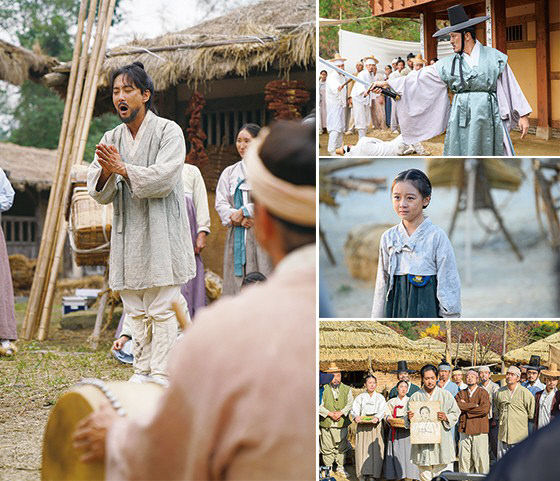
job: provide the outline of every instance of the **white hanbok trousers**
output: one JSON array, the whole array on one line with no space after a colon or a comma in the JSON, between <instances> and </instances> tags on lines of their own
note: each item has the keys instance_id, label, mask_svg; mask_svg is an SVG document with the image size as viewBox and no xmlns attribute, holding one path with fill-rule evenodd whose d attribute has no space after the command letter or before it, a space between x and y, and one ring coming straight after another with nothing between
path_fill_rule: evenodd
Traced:
<instances>
[{"instance_id":1,"label":"white hanbok trousers","mask_svg":"<svg viewBox=\"0 0 560 481\"><path fill-rule=\"evenodd\" d=\"M418 466L419 470L420 477L420 481L431 481L435 477L442 473L442 472L446 470L453 471L453 463L448 464L443 464L424 466Z\"/></svg>"},{"instance_id":2,"label":"white hanbok trousers","mask_svg":"<svg viewBox=\"0 0 560 481\"><path fill-rule=\"evenodd\" d=\"M328 151L330 155L336 155L336 149L343 146L343 132L331 130L329 133L328 147Z\"/></svg>"},{"instance_id":3,"label":"white hanbok trousers","mask_svg":"<svg viewBox=\"0 0 560 481\"><path fill-rule=\"evenodd\" d=\"M172 302L177 302L189 320L189 315L186 303L181 293L181 284L172 286L158 287L139 290L124 290L120 292L125 314L129 316L132 332L134 361L133 366L135 374L147 375L165 380L167 376L167 364L169 353L177 338L178 332L178 322L175 313L172 309Z\"/></svg>"}]
</instances>

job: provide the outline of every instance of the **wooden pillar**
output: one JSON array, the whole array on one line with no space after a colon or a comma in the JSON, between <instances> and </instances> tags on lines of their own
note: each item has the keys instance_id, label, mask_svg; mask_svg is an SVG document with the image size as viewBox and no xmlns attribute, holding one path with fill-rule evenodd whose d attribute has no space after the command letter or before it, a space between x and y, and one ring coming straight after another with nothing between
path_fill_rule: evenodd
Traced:
<instances>
[{"instance_id":1,"label":"wooden pillar","mask_svg":"<svg viewBox=\"0 0 560 481\"><path fill-rule=\"evenodd\" d=\"M488 45L497 49L504 53L507 53L506 36L506 17L505 0L491 0L491 12L492 38L492 45Z\"/></svg>"},{"instance_id":2,"label":"wooden pillar","mask_svg":"<svg viewBox=\"0 0 560 481\"><path fill-rule=\"evenodd\" d=\"M437 58L437 39L431 37L436 30L436 21L435 14L431 9L427 9L423 11L424 15L424 23L423 27L424 41L424 57L429 63L432 59Z\"/></svg>"},{"instance_id":3,"label":"wooden pillar","mask_svg":"<svg viewBox=\"0 0 560 481\"><path fill-rule=\"evenodd\" d=\"M547 140L551 138L550 115L551 115L550 58L550 27L548 19L549 17L549 0L535 0L536 27L536 66L538 74L537 77L537 115L538 119L536 136Z\"/></svg>"}]
</instances>

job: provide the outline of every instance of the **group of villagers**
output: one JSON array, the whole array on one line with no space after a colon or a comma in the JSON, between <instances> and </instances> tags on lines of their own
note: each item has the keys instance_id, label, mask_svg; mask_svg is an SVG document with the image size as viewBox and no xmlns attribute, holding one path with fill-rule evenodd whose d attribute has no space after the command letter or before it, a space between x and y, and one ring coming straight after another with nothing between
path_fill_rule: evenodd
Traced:
<instances>
[{"instance_id":1,"label":"group of villagers","mask_svg":"<svg viewBox=\"0 0 560 481\"><path fill-rule=\"evenodd\" d=\"M416 153L426 155L421 142L429 140L445 132L443 156L514 156L515 152L509 131L519 126L522 139L529 130L529 115L532 110L509 65L507 55L496 49L484 45L477 39L476 26L487 21L489 16L470 18L461 3L447 8L450 25L435 32L432 36L438 38L449 35L454 53L416 70L411 60L412 70L408 71L404 67L387 75L370 71L366 59L366 69L357 75L371 86L358 94L348 95L348 79L341 70L330 69L325 84L326 127L329 134L328 149L329 155L368 156L395 156ZM398 95L391 103L391 129L400 129L400 135L388 142L366 135L367 124L362 123L361 106L385 102L382 88ZM355 146L343 144L346 127L345 115L349 96L352 100L355 123L360 138ZM337 54L330 62L344 71L344 58ZM450 106L449 91L454 95Z\"/></svg>"},{"instance_id":2,"label":"group of villagers","mask_svg":"<svg viewBox=\"0 0 560 481\"><path fill-rule=\"evenodd\" d=\"M123 334L113 346L118 349L131 336L134 374L131 383L155 382L165 387L153 412L147 412L141 423L123 416L108 402L80 422L72 436L74 449L82 462L104 462L106 479L313 479L315 448L313 425L315 341L315 131L313 115L302 120L280 121L262 129L252 123L242 126L235 141L241 159L223 171L218 183L215 208L228 232L224 257L223 297L204 308L204 271L199 256L210 230L206 193L199 169L185 164L186 150L184 133L176 123L155 114L152 107L155 86L140 61L114 70L110 80L114 107L122 123L102 136L87 175L88 194L100 204L114 204L109 263L109 288L120 293L125 311ZM192 317L182 338L178 341L178 317ZM294 412L299 413L296 423L279 423L274 420L291 418ZM263 282L242 288L252 278ZM291 387L278 393L278 385ZM8 257L0 256L1 268ZM279 353L286 357L279 364Z\"/></svg>"},{"instance_id":3,"label":"group of villagers","mask_svg":"<svg viewBox=\"0 0 560 481\"><path fill-rule=\"evenodd\" d=\"M445 471L465 473L487 474L493 464L489 479L502 479L492 473L501 471L506 461L501 461L507 453L521 443L530 435L549 425L551 421L560 416L560 392L558 388L560 373L557 363L551 361L548 368L540 364L540 356L532 356L528 365L508 367L501 385L493 381L489 365L466 369L466 384L463 380L464 370L443 362L437 367L428 363L420 369L420 386L413 383L410 376L417 372L408 368L406 360L397 363L397 381L393 387L379 392L377 378L371 371L366 374L363 390L354 398L355 389L343 383L341 370L333 361L320 376L320 436L321 464L332 470L336 464L338 474L350 479L344 463L350 462L352 447L349 441L349 427L353 425L355 434L354 451L356 475L360 481L385 480L413 480L430 481ZM409 402L438 401L439 409L427 432L440 433L439 442L427 443L425 439L413 443L411 437L411 423L429 424L428 406L421 406L415 413Z\"/></svg>"}]
</instances>

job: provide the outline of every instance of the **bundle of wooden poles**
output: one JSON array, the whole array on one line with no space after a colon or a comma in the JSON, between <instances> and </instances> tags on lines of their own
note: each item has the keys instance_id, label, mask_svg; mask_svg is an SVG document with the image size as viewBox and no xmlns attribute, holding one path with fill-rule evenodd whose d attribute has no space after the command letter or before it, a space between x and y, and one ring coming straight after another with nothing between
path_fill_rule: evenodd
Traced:
<instances>
[{"instance_id":1,"label":"bundle of wooden poles","mask_svg":"<svg viewBox=\"0 0 560 481\"><path fill-rule=\"evenodd\" d=\"M82 0L78 17L78 24L62 123L57 152L56 167L43 230L37 264L21 334L22 339L30 340L35 337L40 340L45 340L48 334L56 281L65 241L67 229L67 223L64 212L71 186L70 178L72 166L82 161L96 97L98 80L105 55L106 45L116 0Z\"/></svg>"}]
</instances>

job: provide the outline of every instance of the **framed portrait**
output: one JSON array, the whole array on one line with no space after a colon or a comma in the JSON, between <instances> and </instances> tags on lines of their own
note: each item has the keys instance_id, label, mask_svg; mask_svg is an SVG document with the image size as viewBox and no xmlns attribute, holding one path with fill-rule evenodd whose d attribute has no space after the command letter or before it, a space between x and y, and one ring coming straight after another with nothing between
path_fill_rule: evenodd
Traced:
<instances>
[{"instance_id":1,"label":"framed portrait","mask_svg":"<svg viewBox=\"0 0 560 481\"><path fill-rule=\"evenodd\" d=\"M441 429L440 422L437 418L437 412L441 411L440 401L411 401L408 405L410 411L413 411L414 415L410 421L411 444L439 444L441 441Z\"/></svg>"}]
</instances>

